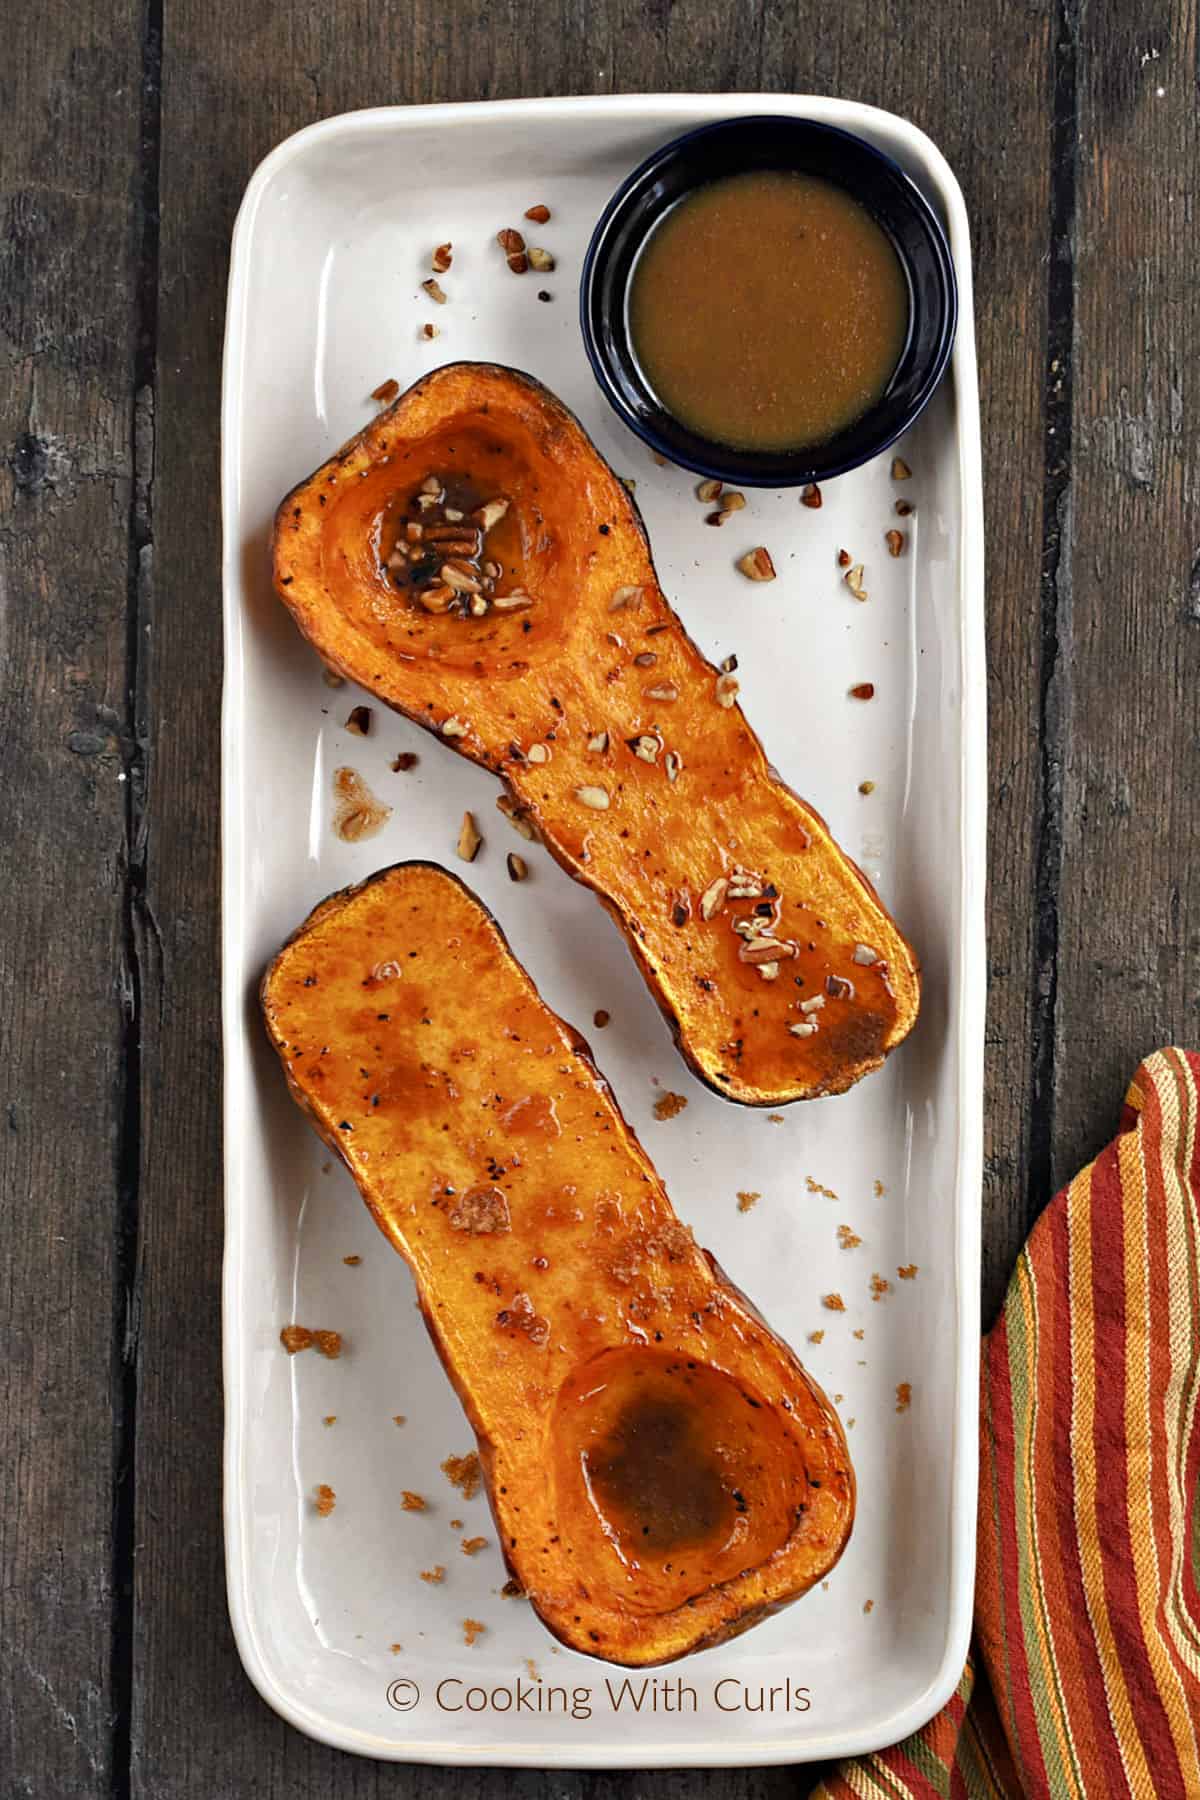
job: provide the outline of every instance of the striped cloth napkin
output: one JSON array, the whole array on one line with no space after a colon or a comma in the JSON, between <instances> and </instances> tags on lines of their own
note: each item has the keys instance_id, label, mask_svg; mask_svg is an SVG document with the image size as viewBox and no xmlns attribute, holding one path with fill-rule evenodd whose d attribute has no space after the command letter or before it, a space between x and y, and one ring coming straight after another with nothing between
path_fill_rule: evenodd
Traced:
<instances>
[{"instance_id":1,"label":"striped cloth napkin","mask_svg":"<svg viewBox=\"0 0 1200 1800\"><path fill-rule=\"evenodd\" d=\"M974 1654L952 1700L925 1728L893 1748L843 1764L815 1790L811 1800L1047 1797L1051 1800L1195 1800L1200 1794L1200 1515L1194 1511L1200 1439L1195 1420L1200 1388L1200 1055L1167 1048L1142 1062L1129 1088L1119 1136L1053 1202L1035 1225L1012 1279L1001 1318L985 1341L982 1373L979 1537Z\"/></svg>"}]
</instances>

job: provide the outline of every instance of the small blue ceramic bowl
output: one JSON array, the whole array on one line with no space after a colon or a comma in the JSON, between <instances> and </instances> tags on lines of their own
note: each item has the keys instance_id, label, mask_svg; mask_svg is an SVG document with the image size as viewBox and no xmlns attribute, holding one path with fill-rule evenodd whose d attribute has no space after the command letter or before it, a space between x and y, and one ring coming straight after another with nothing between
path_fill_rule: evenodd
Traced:
<instances>
[{"instance_id":1,"label":"small blue ceramic bowl","mask_svg":"<svg viewBox=\"0 0 1200 1800\"><path fill-rule=\"evenodd\" d=\"M689 132L659 149L626 180L607 206L594 231L584 265L581 284L581 322L586 351L600 387L621 419L657 453L699 474L745 485L783 487L827 479L862 464L881 452L913 423L934 391L948 361L957 321L957 293L952 258L943 228L928 202L896 162L863 139L837 128L790 116L762 115L721 122ZM665 411L640 370L630 339L627 302L631 276L639 251L668 210L699 187L720 177L762 169L804 172L838 184L865 206L889 237L905 271L909 292L909 329L902 354L883 396L853 423L825 441L783 452L742 451L697 435Z\"/></svg>"}]
</instances>

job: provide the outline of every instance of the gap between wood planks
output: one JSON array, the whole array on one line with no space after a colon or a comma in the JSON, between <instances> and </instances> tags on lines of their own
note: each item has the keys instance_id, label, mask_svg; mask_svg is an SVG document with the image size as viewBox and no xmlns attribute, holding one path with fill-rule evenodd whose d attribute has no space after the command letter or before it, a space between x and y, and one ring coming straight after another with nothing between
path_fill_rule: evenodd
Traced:
<instances>
[{"instance_id":1,"label":"gap between wood planks","mask_svg":"<svg viewBox=\"0 0 1200 1800\"><path fill-rule=\"evenodd\" d=\"M140 1287L139 1189L142 1145L141 1038L147 989L147 957L159 937L145 896L148 831L148 664L152 611L155 418L160 237L159 195L162 127L163 0L146 0L142 19L139 97L139 163L135 205L137 249L131 427L133 474L128 531L125 719L123 733L126 781L123 914L124 983L123 1084L118 1160L113 1337L114 1380L112 1594L110 1657L111 1726L110 1776L112 1800L130 1800L134 1666L134 1553Z\"/></svg>"},{"instance_id":2,"label":"gap between wood planks","mask_svg":"<svg viewBox=\"0 0 1200 1800\"><path fill-rule=\"evenodd\" d=\"M1067 729L1065 694L1071 637L1072 527L1071 468L1079 118L1078 73L1079 0L1056 0L1053 43L1049 248L1043 461L1043 521L1039 697L1040 799L1035 858L1031 1084L1026 1229L1051 1197L1055 1123L1059 916L1063 837L1063 774Z\"/></svg>"}]
</instances>

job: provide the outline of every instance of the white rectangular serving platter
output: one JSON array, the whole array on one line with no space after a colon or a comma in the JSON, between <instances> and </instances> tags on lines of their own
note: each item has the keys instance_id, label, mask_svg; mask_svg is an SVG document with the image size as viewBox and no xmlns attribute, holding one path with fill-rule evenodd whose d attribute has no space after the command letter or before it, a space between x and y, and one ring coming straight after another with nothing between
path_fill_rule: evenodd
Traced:
<instances>
[{"instance_id":1,"label":"white rectangular serving platter","mask_svg":"<svg viewBox=\"0 0 1200 1800\"><path fill-rule=\"evenodd\" d=\"M223 768L226 1253L224 1270L225 1514L230 1612L249 1678L278 1713L315 1738L382 1759L578 1767L784 1763L877 1748L919 1727L953 1691L969 1641L975 1519L985 871L985 699L979 426L967 217L958 185L931 141L896 116L829 98L665 95L383 109L323 121L286 141L253 175L234 232L224 371L223 452L225 646ZM259 1022L256 989L266 961L320 898L408 856L440 860L469 876L552 1007L582 1028L685 1219L837 1400L857 1470L860 1502L852 1542L828 1583L738 1640L622 1686L622 1672L556 1646L524 1601L509 1599L484 1496L464 1502L438 1467L473 1440L418 1317L408 1273L290 1099ZM266 541L277 501L367 420L372 388L463 357L527 368L571 405L617 472L634 480L664 589L711 658L738 652L743 705L777 765L869 872L918 949L926 972L922 1017L909 1043L849 1095L768 1114L723 1103L687 1073L615 927L595 900L501 819L492 778L377 704L369 738L344 730L357 690L331 687L270 589ZM700 122L764 109L824 120L860 133L896 157L946 221L959 282L960 324L949 378L901 446L913 480L896 486L886 458L825 486L822 510L801 508L795 492L750 492L747 509L719 531L706 529L689 475L660 465L615 420L592 382L577 329L577 279L591 227L613 188L657 145ZM332 775L352 765L394 810L378 837L350 846L333 835ZM541 201L554 217L528 234L557 257L554 275L511 276L494 235ZM341 1359L283 1353L279 1328L293 1321L344 1333ZM771 549L779 579L753 586L734 570L735 557L759 542ZM433 246L455 245L441 308L420 292ZM914 500L906 554L892 561L883 544L898 494ZM486 845L468 872L453 854L463 809L480 820ZM835 566L840 546L865 563L869 603L855 603ZM652 1103L666 1089L686 1097L686 1111L659 1123ZM504 872L508 849L528 856L531 878L515 886ZM429 1498L424 1514L401 1510L403 1488ZM320 1482L338 1496L328 1518L313 1503ZM488 1549L467 1558L461 1536L487 1535ZM421 758L410 774L389 767L403 749ZM463 1643L466 1617L487 1626L472 1648ZM878 690L869 705L847 697L865 679ZM839 1249L841 1223L863 1243Z\"/></svg>"}]
</instances>

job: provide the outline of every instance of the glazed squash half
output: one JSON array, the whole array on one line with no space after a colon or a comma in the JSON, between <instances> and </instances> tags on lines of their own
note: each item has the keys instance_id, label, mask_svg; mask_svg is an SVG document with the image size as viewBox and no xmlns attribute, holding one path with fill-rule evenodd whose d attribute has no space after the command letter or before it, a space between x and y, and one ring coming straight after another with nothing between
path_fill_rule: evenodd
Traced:
<instances>
[{"instance_id":1,"label":"glazed squash half","mask_svg":"<svg viewBox=\"0 0 1200 1800\"><path fill-rule=\"evenodd\" d=\"M411 1267L429 1331L474 1428L504 1557L545 1624L572 1648L627 1665L657 1664L727 1638L804 1593L836 1563L852 1527L855 1487L844 1436L832 1408L801 1366L676 1218L661 1182L578 1035L545 1006L488 912L458 880L433 864L407 863L387 870L321 904L269 967L261 991L266 1023L295 1098L347 1164L379 1226Z\"/></svg>"},{"instance_id":2,"label":"glazed squash half","mask_svg":"<svg viewBox=\"0 0 1200 1800\"><path fill-rule=\"evenodd\" d=\"M736 676L705 661L660 590L639 516L624 488L562 403L527 375L490 365L450 364L425 377L285 499L277 513L273 552L276 589L325 662L504 779L511 808L530 822L561 866L596 893L616 919L695 1074L730 1100L766 1106L842 1091L879 1064L913 1026L920 998L916 957L863 874L836 845L822 819L779 779L736 702Z\"/></svg>"}]
</instances>

